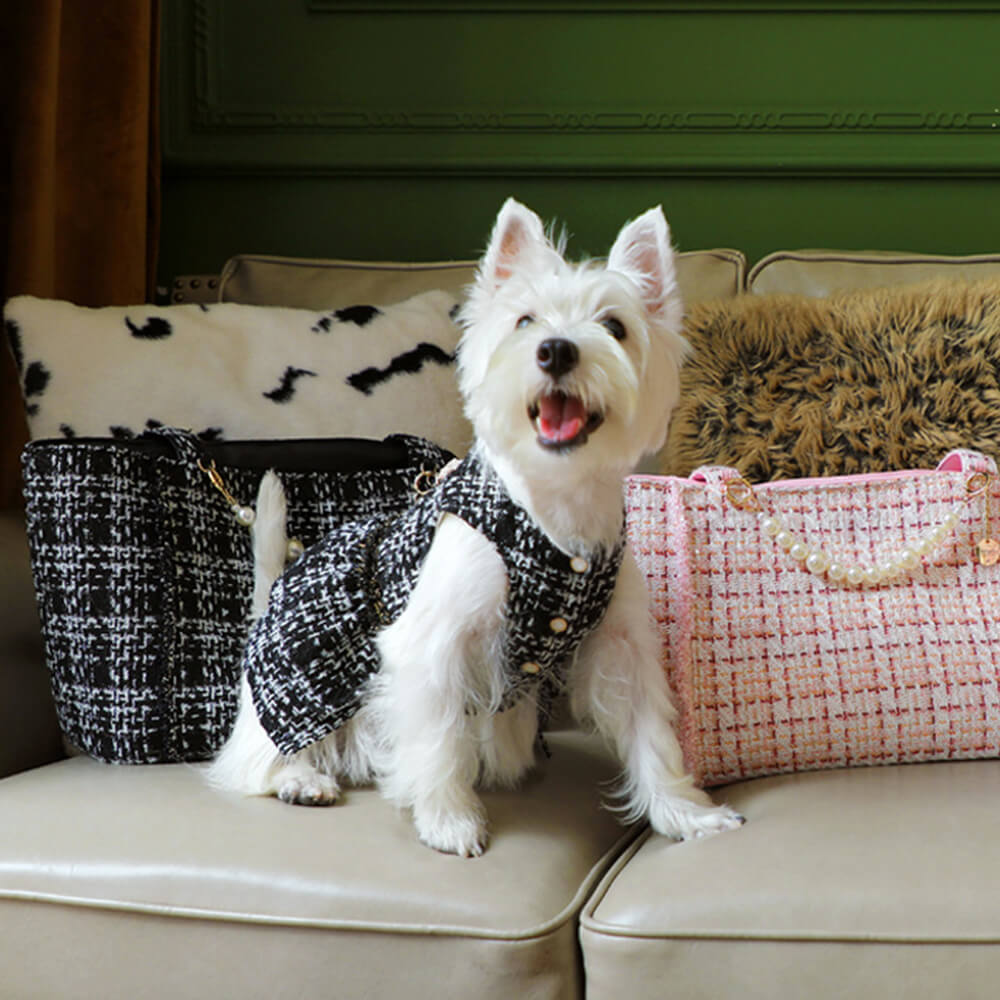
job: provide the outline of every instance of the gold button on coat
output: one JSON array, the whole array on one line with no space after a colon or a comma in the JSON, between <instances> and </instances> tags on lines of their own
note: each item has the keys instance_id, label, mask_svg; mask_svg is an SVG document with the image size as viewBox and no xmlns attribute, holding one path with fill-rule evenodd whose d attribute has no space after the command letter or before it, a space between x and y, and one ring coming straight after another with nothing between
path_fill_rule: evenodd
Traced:
<instances>
[{"instance_id":1,"label":"gold button on coat","mask_svg":"<svg viewBox=\"0 0 1000 1000\"><path fill-rule=\"evenodd\" d=\"M532 661L528 661L521 665L521 671L528 674L534 674L539 672L541 668L539 664Z\"/></svg>"},{"instance_id":2,"label":"gold button on coat","mask_svg":"<svg viewBox=\"0 0 1000 1000\"><path fill-rule=\"evenodd\" d=\"M581 557L575 557L571 559L570 566L573 571L579 574L585 573L589 568L589 564L587 560Z\"/></svg>"},{"instance_id":3,"label":"gold button on coat","mask_svg":"<svg viewBox=\"0 0 1000 1000\"><path fill-rule=\"evenodd\" d=\"M568 628L568 623L563 617L555 617L549 623L551 631L558 634L565 632Z\"/></svg>"}]
</instances>

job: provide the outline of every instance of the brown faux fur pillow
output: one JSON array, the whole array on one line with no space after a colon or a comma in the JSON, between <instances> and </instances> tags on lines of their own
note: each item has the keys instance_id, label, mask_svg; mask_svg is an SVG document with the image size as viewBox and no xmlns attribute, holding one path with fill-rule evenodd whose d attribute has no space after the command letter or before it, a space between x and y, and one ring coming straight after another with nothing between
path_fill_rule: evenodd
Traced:
<instances>
[{"instance_id":1,"label":"brown faux fur pillow","mask_svg":"<svg viewBox=\"0 0 1000 1000\"><path fill-rule=\"evenodd\" d=\"M1000 459L1000 280L990 279L971 283L946 281L840 294L823 299L786 295L753 296L696 305L688 316L686 333L694 350L681 372L681 394L662 462L662 473L685 476L702 464L734 465L751 481L935 466L951 448L971 448Z\"/></svg>"}]
</instances>

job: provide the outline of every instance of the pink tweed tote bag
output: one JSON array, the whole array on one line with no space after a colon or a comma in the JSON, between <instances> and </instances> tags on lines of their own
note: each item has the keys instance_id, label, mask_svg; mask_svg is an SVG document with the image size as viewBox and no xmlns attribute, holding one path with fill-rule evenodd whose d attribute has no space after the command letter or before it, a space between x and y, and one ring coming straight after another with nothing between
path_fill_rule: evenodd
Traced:
<instances>
[{"instance_id":1,"label":"pink tweed tote bag","mask_svg":"<svg viewBox=\"0 0 1000 1000\"><path fill-rule=\"evenodd\" d=\"M994 461L974 452L954 451L937 468L818 479L785 480L751 487L732 468L702 467L689 478L635 476L626 485L630 542L649 585L653 613L662 639L663 661L681 713L681 736L687 763L701 785L709 786L765 774L836 767L1000 756L1000 518L1000 486Z\"/></svg>"}]
</instances>

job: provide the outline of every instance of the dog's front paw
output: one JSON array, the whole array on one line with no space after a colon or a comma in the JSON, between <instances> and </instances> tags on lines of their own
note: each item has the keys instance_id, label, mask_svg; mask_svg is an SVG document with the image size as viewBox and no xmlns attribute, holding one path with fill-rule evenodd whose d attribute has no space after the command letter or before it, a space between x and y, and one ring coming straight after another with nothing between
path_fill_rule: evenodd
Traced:
<instances>
[{"instance_id":1,"label":"dog's front paw","mask_svg":"<svg viewBox=\"0 0 1000 1000\"><path fill-rule=\"evenodd\" d=\"M418 836L422 843L438 851L467 858L478 857L485 852L488 841L488 833L484 818L478 811L460 813L438 814L432 818L415 813L414 818Z\"/></svg>"},{"instance_id":2,"label":"dog's front paw","mask_svg":"<svg viewBox=\"0 0 1000 1000\"><path fill-rule=\"evenodd\" d=\"M277 797L285 803L312 806L329 806L335 804L340 794L340 787L332 776L313 771L309 773L296 773L287 775L278 783Z\"/></svg>"},{"instance_id":3,"label":"dog's front paw","mask_svg":"<svg viewBox=\"0 0 1000 1000\"><path fill-rule=\"evenodd\" d=\"M745 823L745 818L727 806L715 806L706 794L703 798L699 795L699 801L670 796L657 799L650 809L649 818L652 827L659 833L676 839L687 840L706 837L725 831L736 829Z\"/></svg>"}]
</instances>

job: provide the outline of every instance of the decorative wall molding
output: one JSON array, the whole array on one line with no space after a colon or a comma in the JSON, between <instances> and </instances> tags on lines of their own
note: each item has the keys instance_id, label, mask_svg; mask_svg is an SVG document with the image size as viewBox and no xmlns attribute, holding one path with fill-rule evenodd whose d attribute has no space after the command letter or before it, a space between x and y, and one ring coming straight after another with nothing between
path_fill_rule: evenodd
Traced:
<instances>
[{"instance_id":1,"label":"decorative wall molding","mask_svg":"<svg viewBox=\"0 0 1000 1000\"><path fill-rule=\"evenodd\" d=\"M256 132L301 130L326 132L501 133L719 133L758 132L824 133L987 132L1000 127L1000 108L984 108L970 111L938 110L923 112L904 112L851 109L823 110L688 111L628 110L591 112L582 110L556 113L542 110L492 111L447 110L443 111L362 109L341 111L261 106L244 110L234 107L215 106L200 92L194 121L202 128L227 132L244 129Z\"/></svg>"},{"instance_id":2,"label":"decorative wall molding","mask_svg":"<svg viewBox=\"0 0 1000 1000\"><path fill-rule=\"evenodd\" d=\"M474 255L502 199L514 193L547 216L568 219L582 251L601 252L626 216L662 201L681 247L737 246L753 260L781 246L877 246L959 254L995 250L1000 226L1000 91L996 63L1000 3L975 0L476 0L167 0L162 7L163 275L214 273L233 252L252 250L305 257L428 260Z\"/></svg>"},{"instance_id":3,"label":"decorative wall molding","mask_svg":"<svg viewBox=\"0 0 1000 1000\"><path fill-rule=\"evenodd\" d=\"M308 105L293 95L311 92L305 87L250 88L253 99L243 98L246 67L225 57L232 52L231 26L248 16L235 0L180 0L166 8L166 33L174 52L174 78L165 84L164 158L170 168L299 174L514 172L557 175L577 172L687 174L697 171L724 173L927 173L1000 174L1000 92L990 101L989 72L970 69L937 105L930 86L914 97L902 89L873 92L869 107L849 101L811 106L788 80L789 103L774 101L775 86L711 90L685 88L682 93L703 95L703 106L685 107L667 103L678 92L644 85L643 75L634 76L618 97L604 102L587 94L576 108L562 92L556 106L535 104L535 91L491 83L430 101L423 86L405 86L406 73L365 105L349 69L344 96L333 86ZM721 10L736 16L777 13L794 16L799 12L893 14L892 21L920 12L940 12L951 26L962 13L1000 12L1000 2L805 0L515 0L408 0L299 0L298 29L313 15L331 37L338 37L331 14L369 20L367 39L376 36L370 24L380 14L488 16L587 13L648 15L684 13L691 37L691 18ZM730 45L729 53L738 59L728 74L739 77L741 48ZM705 18L705 31L717 31L722 19ZM315 50L305 56L314 70L323 57ZM850 93L852 88L832 82L829 94ZM881 39L896 36L880 19ZM828 98L827 88L814 86L813 92ZM975 31L970 37L982 37L982 16ZM919 73L917 65L897 72Z\"/></svg>"}]
</instances>

